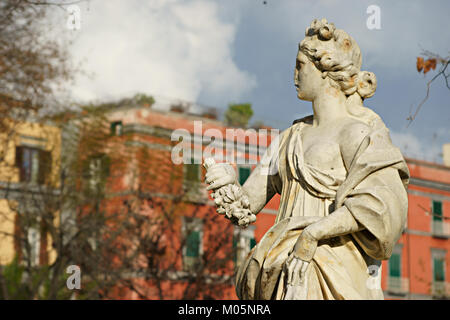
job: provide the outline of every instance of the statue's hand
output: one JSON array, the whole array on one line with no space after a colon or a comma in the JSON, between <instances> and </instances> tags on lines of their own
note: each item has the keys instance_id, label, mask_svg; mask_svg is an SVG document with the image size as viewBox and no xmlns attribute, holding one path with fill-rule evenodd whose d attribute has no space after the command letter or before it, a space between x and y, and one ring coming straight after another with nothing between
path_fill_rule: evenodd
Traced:
<instances>
[{"instance_id":1,"label":"statue's hand","mask_svg":"<svg viewBox=\"0 0 450 320\"><path fill-rule=\"evenodd\" d=\"M286 282L288 285L297 286L302 283L305 279L305 274L310 262L309 261L305 261L295 257L292 253L291 253L285 263Z\"/></svg>"},{"instance_id":2,"label":"statue's hand","mask_svg":"<svg viewBox=\"0 0 450 320\"><path fill-rule=\"evenodd\" d=\"M299 237L293 249L289 255L284 265L285 279L285 300L292 300L299 296L299 291L301 291L300 296L306 296L306 271L314 255L317 248L318 241L308 232L307 228L305 228Z\"/></svg>"},{"instance_id":3,"label":"statue's hand","mask_svg":"<svg viewBox=\"0 0 450 320\"><path fill-rule=\"evenodd\" d=\"M286 261L284 265L285 280L284 291L284 300L289 300L306 299L307 291L307 284L306 271L309 265L309 262L296 258L291 254Z\"/></svg>"},{"instance_id":4,"label":"statue's hand","mask_svg":"<svg viewBox=\"0 0 450 320\"><path fill-rule=\"evenodd\" d=\"M219 214L223 214L235 224L245 228L251 223L256 220L256 216L251 211L248 197L244 193L241 187L237 182L235 172L232 166L226 163L222 163L216 164L212 158L207 158L204 165L207 170L205 181L209 185L206 190L215 190L211 195L217 207L217 211Z\"/></svg>"},{"instance_id":5,"label":"statue's hand","mask_svg":"<svg viewBox=\"0 0 450 320\"><path fill-rule=\"evenodd\" d=\"M235 184L237 183L235 170L230 164L226 163L215 163L208 167L205 177L205 181L208 185L207 190L216 190L226 185L231 184Z\"/></svg>"}]
</instances>

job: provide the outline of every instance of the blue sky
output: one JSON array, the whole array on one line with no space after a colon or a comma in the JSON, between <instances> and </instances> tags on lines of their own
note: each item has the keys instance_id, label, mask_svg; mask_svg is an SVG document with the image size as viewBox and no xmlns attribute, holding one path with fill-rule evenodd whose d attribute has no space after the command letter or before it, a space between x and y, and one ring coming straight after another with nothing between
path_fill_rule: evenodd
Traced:
<instances>
[{"instance_id":1,"label":"blue sky","mask_svg":"<svg viewBox=\"0 0 450 320\"><path fill-rule=\"evenodd\" d=\"M450 142L450 91L446 88L443 80L439 79L433 84L430 97L413 123L408 128L406 119L412 107L417 106L426 93L426 83L435 73L430 71L425 77L415 70L416 58L424 48L444 56L450 55L450 30L448 23L449 1L370 1L356 0L324 1L266 0L267 4L254 0L158 0L146 1L93 0L81 4L81 29L74 32L60 27L61 34L69 37L75 42L71 50L74 61L84 61L84 68L95 76L91 78L79 77L72 91L74 98L80 101L113 99L139 92L188 100L225 110L228 104L234 102L251 102L255 112L253 120L262 120L268 124L281 129L288 127L295 119L311 113L311 103L297 100L293 80L293 72L298 43L304 36L304 30L314 18L325 18L347 32L358 42L363 54L363 70L375 72L378 82L377 93L364 103L379 114L390 129L393 140L407 156L439 162L442 144ZM369 30L365 23L369 16L366 12L368 5L380 6L381 30ZM58 12L62 19L66 19L66 12Z\"/></svg>"}]
</instances>

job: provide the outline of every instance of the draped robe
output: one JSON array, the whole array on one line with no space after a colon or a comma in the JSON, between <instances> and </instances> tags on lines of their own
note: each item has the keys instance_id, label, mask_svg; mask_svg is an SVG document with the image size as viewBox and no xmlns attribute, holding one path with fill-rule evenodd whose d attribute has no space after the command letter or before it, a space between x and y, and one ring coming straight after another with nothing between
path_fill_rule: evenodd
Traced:
<instances>
[{"instance_id":1,"label":"draped robe","mask_svg":"<svg viewBox=\"0 0 450 320\"><path fill-rule=\"evenodd\" d=\"M305 217L312 216L324 217L344 205L359 224L363 226L362 230L354 233L320 240L315 254L306 271L305 299L384 299L380 285L381 275L381 260L388 259L405 226L407 213L407 186L409 179L409 172L401 152L392 145L388 130L379 118L371 125L371 130L362 141L349 166L325 171L303 161L302 130L307 124L305 118L281 133L278 149L271 158L271 165L276 167L278 172L267 176L268 182L280 195L280 204L275 223L252 250L239 268L236 279L236 291L239 299L283 299L285 276L283 266L304 227Z\"/></svg>"}]
</instances>

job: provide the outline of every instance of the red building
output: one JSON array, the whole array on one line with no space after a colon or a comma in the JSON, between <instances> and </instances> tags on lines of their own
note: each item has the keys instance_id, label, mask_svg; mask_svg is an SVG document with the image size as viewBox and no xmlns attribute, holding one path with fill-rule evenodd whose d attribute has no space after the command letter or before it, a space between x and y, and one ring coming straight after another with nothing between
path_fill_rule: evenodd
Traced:
<instances>
[{"instance_id":1,"label":"red building","mask_svg":"<svg viewBox=\"0 0 450 320\"><path fill-rule=\"evenodd\" d=\"M186 111L184 105L176 104L166 106L170 111L157 110L158 105L151 108L140 105L126 104L105 110L114 140L123 144L129 157L125 166L115 166L114 161L110 162L110 177L107 184L108 194L108 206L114 210L133 199L137 189L155 199L166 199L168 207L174 203L170 200L176 193L185 192L184 197L173 223L178 232L169 236L173 252L181 252L176 262L174 272L160 285L165 295L159 295L154 282L143 277L135 276L134 281L146 298L211 298L236 299L232 278L234 267L240 262L274 222L279 200L275 197L258 216L258 223L244 230L235 227L227 220L215 212L215 204L209 196L204 183L205 170L201 164L209 149L214 156L235 164L239 181L243 184L271 141L271 134L278 135L278 130L271 132L270 128L244 130L240 129L230 131L223 123L215 119L213 110L204 110L193 114ZM192 278L188 276L199 270L202 256L209 255L212 248L220 241L226 242L217 249L225 256L230 248L228 268L223 272L213 271L211 282L223 280L215 295L212 289L207 295L185 294ZM115 295L119 298L134 299L143 298L131 290L125 289ZM154 177L145 177L146 172L154 172ZM152 214L147 205L143 210L147 214ZM211 216L217 219L211 224ZM96 167L94 158L92 167ZM176 250L181 245L183 250ZM131 172L138 172L135 176Z\"/></svg>"},{"instance_id":2,"label":"red building","mask_svg":"<svg viewBox=\"0 0 450 320\"><path fill-rule=\"evenodd\" d=\"M411 177L408 193L409 197L409 208L407 225L389 261L382 261L382 285L386 299L425 299L449 297L449 285L450 273L449 266L450 234L449 230L450 206L450 166L443 165L411 159L407 159ZM203 185L205 171L201 165L202 154L212 140L206 137L221 133L224 139L219 142L216 136L214 144L225 159L231 152L226 149L227 142L232 141L234 160L240 160L236 168L240 182L244 182L270 142L270 131L263 133L249 132L227 138L226 127L209 112L190 114L178 105L172 106L171 111L159 111L154 108L127 105L111 109L107 113L111 123L111 131L114 135L127 137L123 142L129 146L138 146L160 155L160 160L166 163L173 161L173 149L181 135L189 136L191 152L188 156L192 163L173 164L173 170L182 170L182 184L199 186L186 202L193 206L201 206L205 213L215 209L214 202L208 197ZM206 230L201 215L192 220L187 213L179 222L180 235L190 225L193 229L188 238L178 267L185 272L191 272L193 264L211 243L211 238L206 239L206 235L224 231L229 222L223 219L223 225L213 230ZM256 223L244 231L226 229L234 233L233 245L236 252L235 263L239 263L274 223L279 203L279 197L277 194L258 215ZM126 190L130 185L126 174L121 174L119 180L110 185L121 186L117 192ZM231 280L222 297L232 299L236 298ZM168 191L163 181L156 185L161 196ZM139 298L135 293L123 293L122 298ZM181 290L166 284L167 290ZM143 285L152 286L151 282L143 281ZM181 130L178 136L173 134L176 129ZM170 298L180 298L175 292ZM181 279L179 288L184 286Z\"/></svg>"}]
</instances>

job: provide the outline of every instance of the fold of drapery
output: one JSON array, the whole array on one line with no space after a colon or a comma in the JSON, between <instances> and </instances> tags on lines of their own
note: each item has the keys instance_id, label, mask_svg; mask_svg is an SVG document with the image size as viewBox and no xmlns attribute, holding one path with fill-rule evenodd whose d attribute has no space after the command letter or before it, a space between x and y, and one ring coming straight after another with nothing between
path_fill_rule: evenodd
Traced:
<instances>
[{"instance_id":1,"label":"fold of drapery","mask_svg":"<svg viewBox=\"0 0 450 320\"><path fill-rule=\"evenodd\" d=\"M398 240L405 226L408 206L407 193L407 187L409 180L409 171L405 161L399 149L393 146L389 137L389 130L384 126L379 125L377 129L372 131L362 142L350 167L347 177L338 190L336 196L336 209L345 205L358 222L365 227L365 230L353 234L354 239L359 243L367 254L376 259L387 259L391 256L393 247Z\"/></svg>"},{"instance_id":2,"label":"fold of drapery","mask_svg":"<svg viewBox=\"0 0 450 320\"><path fill-rule=\"evenodd\" d=\"M357 245L352 240L350 236L342 236L320 242L314 257L306 271L307 285L306 299L312 300L329 299L348 299L352 300L367 299L383 299L382 290L367 285L369 280L368 265L380 266L380 262L373 260L368 257L364 258ZM292 217L282 220L271 228L252 251L248 258L240 268L237 275L237 283L236 290L239 298L246 300L259 300L282 299L284 290L284 275L283 265L304 227L302 220L306 217Z\"/></svg>"},{"instance_id":3,"label":"fold of drapery","mask_svg":"<svg viewBox=\"0 0 450 320\"><path fill-rule=\"evenodd\" d=\"M295 179L300 182L304 181L306 189L315 196L321 198L329 198L334 199L337 191L339 187L345 179L345 173L335 171L335 172L321 170L312 165L305 163L304 158L304 154L302 140L302 130L304 127L305 123L299 122L294 130L294 132L291 136L290 142L286 146L286 159L289 165L288 166L293 177Z\"/></svg>"}]
</instances>

